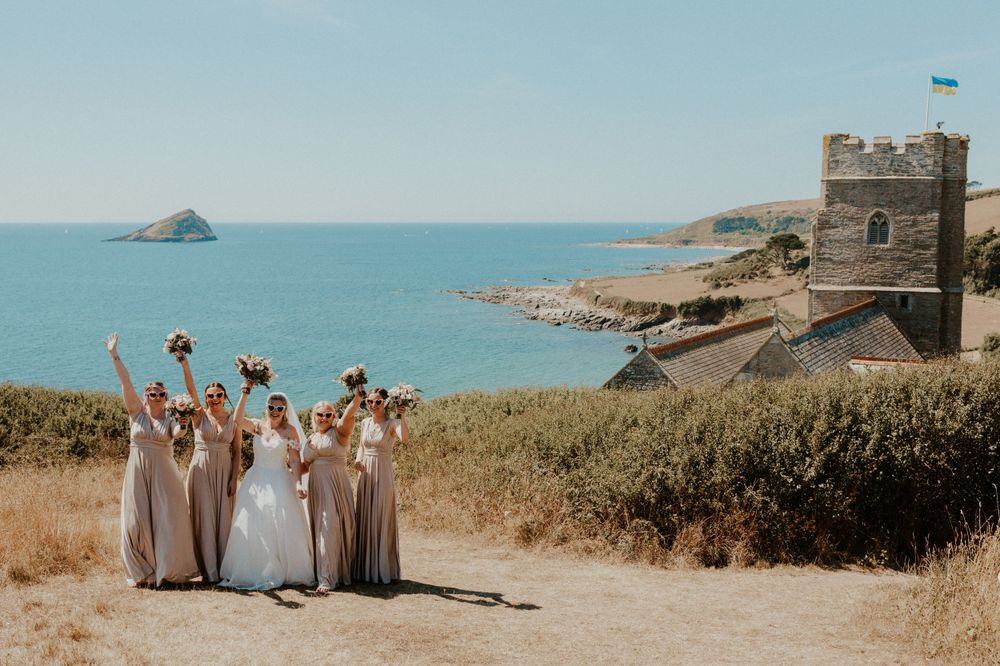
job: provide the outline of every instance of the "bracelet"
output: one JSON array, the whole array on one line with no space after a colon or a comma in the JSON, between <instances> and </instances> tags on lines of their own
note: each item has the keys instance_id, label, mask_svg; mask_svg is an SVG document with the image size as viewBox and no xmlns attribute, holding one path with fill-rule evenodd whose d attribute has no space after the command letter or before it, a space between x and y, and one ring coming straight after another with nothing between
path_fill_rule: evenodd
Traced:
<instances>
[{"instance_id":1,"label":"bracelet","mask_svg":"<svg viewBox=\"0 0 1000 666\"><path fill-rule=\"evenodd\" d=\"M241 389L241 392L245 395L249 395L251 391L250 389Z\"/></svg>"},{"instance_id":2,"label":"bracelet","mask_svg":"<svg viewBox=\"0 0 1000 666\"><path fill-rule=\"evenodd\" d=\"M114 356L112 356L112 360L115 361L120 361L120 357L116 355Z\"/></svg>"}]
</instances>

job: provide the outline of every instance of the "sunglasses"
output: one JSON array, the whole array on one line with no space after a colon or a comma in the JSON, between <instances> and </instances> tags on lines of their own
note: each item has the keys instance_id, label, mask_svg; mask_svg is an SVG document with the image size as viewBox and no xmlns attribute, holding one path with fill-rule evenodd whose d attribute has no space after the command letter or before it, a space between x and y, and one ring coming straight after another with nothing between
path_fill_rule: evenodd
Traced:
<instances>
[{"instance_id":1,"label":"sunglasses","mask_svg":"<svg viewBox=\"0 0 1000 666\"><path fill-rule=\"evenodd\" d=\"M329 418L333 416L333 412L317 412L316 415L317 418Z\"/></svg>"},{"instance_id":2,"label":"sunglasses","mask_svg":"<svg viewBox=\"0 0 1000 666\"><path fill-rule=\"evenodd\" d=\"M156 391L150 391L145 394L149 397L164 398L168 395L166 391L154 392Z\"/></svg>"},{"instance_id":3,"label":"sunglasses","mask_svg":"<svg viewBox=\"0 0 1000 666\"><path fill-rule=\"evenodd\" d=\"M221 399L225 396L225 392L221 392L217 393L214 393L206 394L207 398L210 399Z\"/></svg>"},{"instance_id":4,"label":"sunglasses","mask_svg":"<svg viewBox=\"0 0 1000 666\"><path fill-rule=\"evenodd\" d=\"M371 405L380 405L384 402L383 401L382 399L368 399L366 402Z\"/></svg>"},{"instance_id":5,"label":"sunglasses","mask_svg":"<svg viewBox=\"0 0 1000 666\"><path fill-rule=\"evenodd\" d=\"M277 412L279 413L285 411L286 407L282 405L275 405L267 404L267 412Z\"/></svg>"}]
</instances>

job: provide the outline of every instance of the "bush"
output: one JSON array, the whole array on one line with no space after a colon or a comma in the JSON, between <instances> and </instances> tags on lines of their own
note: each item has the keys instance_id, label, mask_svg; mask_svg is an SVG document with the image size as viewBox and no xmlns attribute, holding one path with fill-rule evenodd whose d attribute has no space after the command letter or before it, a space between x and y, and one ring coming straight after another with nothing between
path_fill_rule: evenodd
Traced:
<instances>
[{"instance_id":1,"label":"bush","mask_svg":"<svg viewBox=\"0 0 1000 666\"><path fill-rule=\"evenodd\" d=\"M770 224L768 230L772 233L782 233L793 227L803 227L808 228L809 222L806 218L799 216L787 215L776 219Z\"/></svg>"},{"instance_id":2,"label":"bush","mask_svg":"<svg viewBox=\"0 0 1000 666\"><path fill-rule=\"evenodd\" d=\"M764 231L756 218L752 217L738 216L734 217L726 217L713 221L713 233L731 233L749 231Z\"/></svg>"},{"instance_id":3,"label":"bush","mask_svg":"<svg viewBox=\"0 0 1000 666\"><path fill-rule=\"evenodd\" d=\"M729 314L738 312L744 303L743 299L737 295L714 297L706 295L682 302L677 309L678 314L685 319L694 319L706 322L719 322Z\"/></svg>"},{"instance_id":4,"label":"bush","mask_svg":"<svg viewBox=\"0 0 1000 666\"><path fill-rule=\"evenodd\" d=\"M1000 288L1000 237L992 226L987 231L967 237L965 241L963 268L964 283L969 291L979 294L992 295Z\"/></svg>"},{"instance_id":5,"label":"bush","mask_svg":"<svg viewBox=\"0 0 1000 666\"><path fill-rule=\"evenodd\" d=\"M990 333L986 335L985 334L981 350L983 354L993 354L1000 350L1000 334L996 333Z\"/></svg>"},{"instance_id":6,"label":"bush","mask_svg":"<svg viewBox=\"0 0 1000 666\"><path fill-rule=\"evenodd\" d=\"M714 388L636 392L557 388L460 393L429 400L411 415L412 441L395 449L401 510L417 526L489 533L522 544L559 544L656 562L679 556L709 565L754 562L911 562L929 547L947 544L967 516L996 519L995 487L998 470L1000 359L990 358L978 364L940 363L859 377L843 371L818 377L742 384L723 390ZM20 428L34 438L32 462L47 461L46 445L60 450L65 434L46 439L59 413L38 411L36 421ZM73 393L80 402L101 406L115 397L92 392L67 392L4 386L5 402L19 391L54 404ZM123 437L115 444L123 450L127 443L124 409L113 420ZM112 449L95 446L95 454Z\"/></svg>"},{"instance_id":7,"label":"bush","mask_svg":"<svg viewBox=\"0 0 1000 666\"><path fill-rule=\"evenodd\" d=\"M757 559L773 562L910 561L928 545L948 543L961 519L983 509L994 512L1000 410L993 408L1000 386L1000 361L975 365L944 364L861 377L839 372L817 378L743 384L732 388L651 392L613 392L580 389L500 391L496 394L466 393L436 399L414 414L412 446L398 448L397 470L406 507L433 527L499 531L520 543L584 541L634 555L636 529L648 536L643 543L662 555L699 532L697 560L714 565Z\"/></svg>"}]
</instances>

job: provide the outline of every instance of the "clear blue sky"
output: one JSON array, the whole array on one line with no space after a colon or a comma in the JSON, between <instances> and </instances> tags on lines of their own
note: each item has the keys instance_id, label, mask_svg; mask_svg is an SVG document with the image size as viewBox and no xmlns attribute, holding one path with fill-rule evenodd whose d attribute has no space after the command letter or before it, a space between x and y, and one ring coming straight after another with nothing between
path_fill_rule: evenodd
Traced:
<instances>
[{"instance_id":1,"label":"clear blue sky","mask_svg":"<svg viewBox=\"0 0 1000 666\"><path fill-rule=\"evenodd\" d=\"M969 178L1000 186L1000 2L774 2L496 1L325 2L318 0L68 1L0 0L0 222L147 222L189 206L211 221L684 221L742 204L817 195L821 135L834 131L899 138L922 129L928 72L959 79L957 97L934 96L932 118L972 137Z\"/></svg>"}]
</instances>

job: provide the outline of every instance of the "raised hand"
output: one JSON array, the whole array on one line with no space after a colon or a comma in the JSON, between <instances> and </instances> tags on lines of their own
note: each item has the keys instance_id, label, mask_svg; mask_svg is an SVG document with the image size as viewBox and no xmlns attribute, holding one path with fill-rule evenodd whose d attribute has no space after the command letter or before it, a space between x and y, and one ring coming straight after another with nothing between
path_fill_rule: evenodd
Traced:
<instances>
[{"instance_id":1,"label":"raised hand","mask_svg":"<svg viewBox=\"0 0 1000 666\"><path fill-rule=\"evenodd\" d=\"M244 379L241 385L241 391L244 393L249 394L251 391L254 385L251 381Z\"/></svg>"},{"instance_id":2,"label":"raised hand","mask_svg":"<svg viewBox=\"0 0 1000 666\"><path fill-rule=\"evenodd\" d=\"M182 351L178 351L173 354L178 362L183 365L186 361L186 354Z\"/></svg>"},{"instance_id":3,"label":"raised hand","mask_svg":"<svg viewBox=\"0 0 1000 666\"><path fill-rule=\"evenodd\" d=\"M398 417L400 418L404 417L406 411L406 407L402 405L398 405L396 409Z\"/></svg>"},{"instance_id":4,"label":"raised hand","mask_svg":"<svg viewBox=\"0 0 1000 666\"><path fill-rule=\"evenodd\" d=\"M116 357L117 355L118 336L117 332L110 334L106 339L102 340L112 357Z\"/></svg>"}]
</instances>

